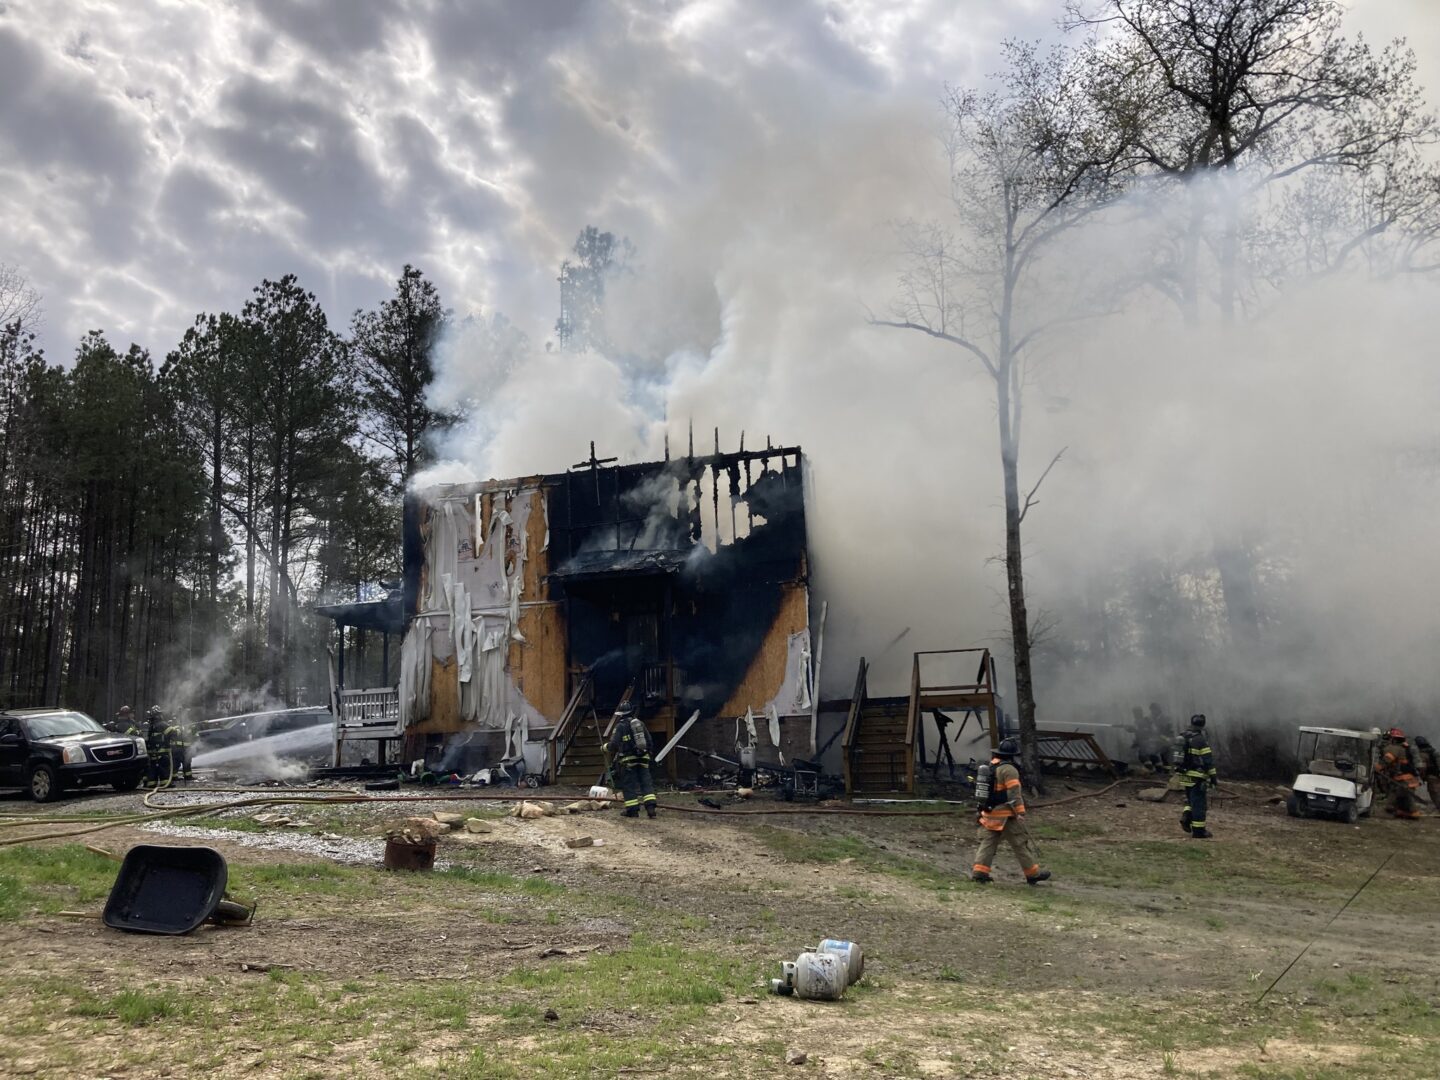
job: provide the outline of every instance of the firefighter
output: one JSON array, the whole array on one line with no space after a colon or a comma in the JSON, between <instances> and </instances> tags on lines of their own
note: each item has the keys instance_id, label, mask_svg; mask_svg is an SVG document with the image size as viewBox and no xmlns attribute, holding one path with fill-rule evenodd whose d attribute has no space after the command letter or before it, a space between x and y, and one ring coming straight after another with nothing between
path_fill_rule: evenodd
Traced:
<instances>
[{"instance_id":1,"label":"firefighter","mask_svg":"<svg viewBox=\"0 0 1440 1080\"><path fill-rule=\"evenodd\" d=\"M1019 752L1018 740L1007 738L1001 740L989 765L990 776L987 791L983 781L977 785L979 841L972 869L972 881L991 884L993 858L1003 837L1017 858L1028 884L1035 885L1050 878L1051 872L1041 869L1036 848L1028 830L1021 778L1015 759Z\"/></svg>"},{"instance_id":2,"label":"firefighter","mask_svg":"<svg viewBox=\"0 0 1440 1080\"><path fill-rule=\"evenodd\" d=\"M617 708L613 732L608 746L614 765L618 765L618 776L624 795L625 817L638 817L640 807L643 803L648 817L654 819L658 813L650 765L653 748L651 735L641 719L633 714L633 708L627 701Z\"/></svg>"},{"instance_id":3,"label":"firefighter","mask_svg":"<svg viewBox=\"0 0 1440 1080\"><path fill-rule=\"evenodd\" d=\"M1418 772L1418 776L1426 786L1432 805L1440 810L1440 757L1435 748L1425 736L1416 736L1415 741L1416 754L1414 756L1414 763Z\"/></svg>"},{"instance_id":4,"label":"firefighter","mask_svg":"<svg viewBox=\"0 0 1440 1080\"><path fill-rule=\"evenodd\" d=\"M1153 716L1146 716L1139 706L1135 706L1132 710L1133 723L1132 728L1135 733L1134 747L1140 765L1148 767L1152 773L1163 773L1163 763L1165 743L1159 720Z\"/></svg>"},{"instance_id":5,"label":"firefighter","mask_svg":"<svg viewBox=\"0 0 1440 1080\"><path fill-rule=\"evenodd\" d=\"M1177 738L1175 757L1175 770L1186 795L1187 805L1181 816L1181 827L1194 839L1209 839L1212 835L1207 827L1207 789L1217 787L1217 777L1213 756L1205 730L1206 718L1202 713L1191 716L1189 729Z\"/></svg>"},{"instance_id":6,"label":"firefighter","mask_svg":"<svg viewBox=\"0 0 1440 1080\"><path fill-rule=\"evenodd\" d=\"M169 784L172 772L172 754L168 722L159 706L151 706L147 711L144 737L146 741L149 766L147 784L158 788Z\"/></svg>"},{"instance_id":7,"label":"firefighter","mask_svg":"<svg viewBox=\"0 0 1440 1080\"><path fill-rule=\"evenodd\" d=\"M191 733L188 725L181 719L167 728L167 743L170 751L172 768L180 773L181 778L187 782L193 780L191 757Z\"/></svg>"},{"instance_id":8,"label":"firefighter","mask_svg":"<svg viewBox=\"0 0 1440 1080\"><path fill-rule=\"evenodd\" d=\"M144 733L142 725L137 719L131 706L122 704L109 728L115 733L135 737L143 737Z\"/></svg>"},{"instance_id":9,"label":"firefighter","mask_svg":"<svg viewBox=\"0 0 1440 1080\"><path fill-rule=\"evenodd\" d=\"M1387 740L1381 751L1381 758L1376 772L1384 779L1390 795L1387 810L1391 815L1408 820L1419 819L1421 815L1417 808L1414 792L1419 786L1409 748L1403 730L1397 727L1389 730Z\"/></svg>"}]
</instances>

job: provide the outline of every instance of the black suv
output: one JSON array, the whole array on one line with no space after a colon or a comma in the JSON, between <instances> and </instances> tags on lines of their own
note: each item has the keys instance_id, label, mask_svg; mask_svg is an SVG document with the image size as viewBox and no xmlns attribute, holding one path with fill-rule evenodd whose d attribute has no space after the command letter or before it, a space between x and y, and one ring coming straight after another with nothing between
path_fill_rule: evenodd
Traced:
<instances>
[{"instance_id":1,"label":"black suv","mask_svg":"<svg viewBox=\"0 0 1440 1080\"><path fill-rule=\"evenodd\" d=\"M60 709L18 709L0 713L0 787L24 786L36 801L45 802L59 798L65 789L108 784L121 792L135 789L144 777L148 765L144 740L108 731L90 717L77 711Z\"/></svg>"}]
</instances>

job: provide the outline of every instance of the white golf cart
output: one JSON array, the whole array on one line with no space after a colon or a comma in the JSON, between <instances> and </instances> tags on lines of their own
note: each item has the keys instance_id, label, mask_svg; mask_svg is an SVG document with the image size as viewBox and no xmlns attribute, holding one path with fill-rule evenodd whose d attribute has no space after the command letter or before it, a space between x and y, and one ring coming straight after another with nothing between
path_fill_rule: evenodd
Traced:
<instances>
[{"instance_id":1,"label":"white golf cart","mask_svg":"<svg viewBox=\"0 0 1440 1080\"><path fill-rule=\"evenodd\" d=\"M1373 804L1375 768L1383 736L1379 729L1361 730L1301 726L1296 754L1304 770L1295 779L1287 803L1288 814L1298 817L1332 817L1353 824L1358 818L1369 814Z\"/></svg>"}]
</instances>

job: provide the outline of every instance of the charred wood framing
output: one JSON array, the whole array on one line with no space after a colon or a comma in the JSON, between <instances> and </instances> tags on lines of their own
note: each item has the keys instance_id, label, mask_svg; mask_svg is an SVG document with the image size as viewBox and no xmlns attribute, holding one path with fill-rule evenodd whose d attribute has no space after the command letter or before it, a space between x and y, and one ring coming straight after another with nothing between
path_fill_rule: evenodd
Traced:
<instances>
[{"instance_id":1,"label":"charred wood framing","mask_svg":"<svg viewBox=\"0 0 1440 1080\"><path fill-rule=\"evenodd\" d=\"M678 722L697 710L710 721L740 715L802 717L807 751L813 711L802 449L768 444L763 450L695 455L693 433L685 456L627 465L600 456L592 442L588 458L565 472L478 483L445 485L408 495L405 503L403 605L409 661L401 657L402 724L408 739L430 740L469 730L505 741L525 730L547 741L547 771L556 776L572 761L577 775L595 764L585 757L617 702L629 694L656 736L672 736ZM730 513L720 507L722 484Z\"/></svg>"}]
</instances>

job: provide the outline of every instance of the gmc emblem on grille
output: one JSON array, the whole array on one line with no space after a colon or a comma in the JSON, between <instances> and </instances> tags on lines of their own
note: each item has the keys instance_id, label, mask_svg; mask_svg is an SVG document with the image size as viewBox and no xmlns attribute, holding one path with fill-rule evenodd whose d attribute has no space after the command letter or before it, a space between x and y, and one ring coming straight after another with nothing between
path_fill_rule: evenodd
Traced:
<instances>
[{"instance_id":1,"label":"gmc emblem on grille","mask_svg":"<svg viewBox=\"0 0 1440 1080\"><path fill-rule=\"evenodd\" d=\"M121 756L122 752L121 748L108 748L103 752L105 757L110 758L115 758Z\"/></svg>"}]
</instances>

